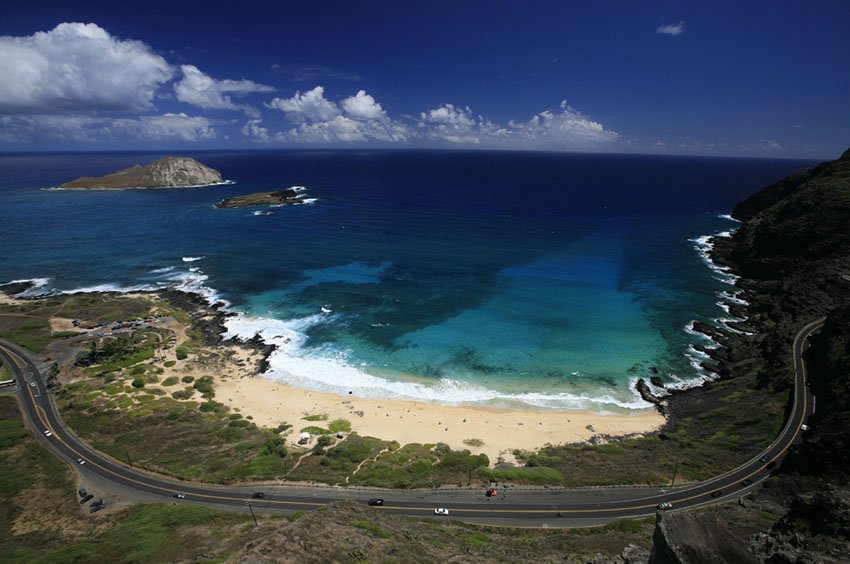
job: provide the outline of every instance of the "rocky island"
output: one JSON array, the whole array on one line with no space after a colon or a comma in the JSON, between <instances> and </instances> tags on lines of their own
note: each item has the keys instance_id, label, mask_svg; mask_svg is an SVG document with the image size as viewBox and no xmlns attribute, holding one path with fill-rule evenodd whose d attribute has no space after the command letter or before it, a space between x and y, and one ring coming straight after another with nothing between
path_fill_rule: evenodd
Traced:
<instances>
[{"instance_id":1,"label":"rocky island","mask_svg":"<svg viewBox=\"0 0 850 564\"><path fill-rule=\"evenodd\" d=\"M69 182L59 185L58 189L102 189L171 188L221 184L226 183L222 179L221 173L189 157L167 156L146 165L136 165L101 177L81 177Z\"/></svg>"},{"instance_id":2,"label":"rocky island","mask_svg":"<svg viewBox=\"0 0 850 564\"><path fill-rule=\"evenodd\" d=\"M225 199L215 206L218 208L235 208L257 206L271 206L292 205L306 203L303 199L303 194L299 194L300 190L294 188L290 188L285 190L254 193Z\"/></svg>"}]
</instances>

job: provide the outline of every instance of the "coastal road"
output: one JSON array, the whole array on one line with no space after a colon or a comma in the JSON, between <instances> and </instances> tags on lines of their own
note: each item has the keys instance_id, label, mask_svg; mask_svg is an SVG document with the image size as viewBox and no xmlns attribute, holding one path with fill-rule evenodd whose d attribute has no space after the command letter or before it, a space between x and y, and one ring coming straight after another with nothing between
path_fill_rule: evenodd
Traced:
<instances>
[{"instance_id":1,"label":"coastal road","mask_svg":"<svg viewBox=\"0 0 850 564\"><path fill-rule=\"evenodd\" d=\"M202 504L231 509L245 509L249 502L255 511L294 511L315 509L338 499L353 499L363 502L372 497L383 497L384 505L375 510L415 516L433 516L434 507L444 507L450 510L450 518L489 524L557 527L608 522L612 520L653 515L660 503L671 503L673 511L705 505L739 497L770 475L770 471L800 437L801 426L814 410L814 399L808 390L806 367L802 357L809 337L823 325L823 318L801 327L792 345L795 376L793 399L788 418L780 434L767 449L739 467L706 481L673 488L645 487L622 487L575 489L538 489L502 488L497 498L485 498L483 488L454 490L370 490L346 488L301 486L287 484L232 487L186 483L167 479L126 465L94 450L74 435L63 423L48 391L37 359L16 345L0 339L0 355L16 379L20 406L31 431L57 455L75 465L79 459L86 461L80 468L83 474L112 484L120 491L131 491L147 500ZM264 499L250 499L253 491L264 491ZM186 496L178 501L174 496L177 492Z\"/></svg>"}]
</instances>

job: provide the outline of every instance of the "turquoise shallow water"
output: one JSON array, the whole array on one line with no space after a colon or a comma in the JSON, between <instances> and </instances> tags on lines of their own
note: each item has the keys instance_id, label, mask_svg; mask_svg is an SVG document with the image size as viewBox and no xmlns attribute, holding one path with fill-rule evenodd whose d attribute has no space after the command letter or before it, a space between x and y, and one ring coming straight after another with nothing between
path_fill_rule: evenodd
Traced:
<instances>
[{"instance_id":1,"label":"turquoise shallow water","mask_svg":"<svg viewBox=\"0 0 850 564\"><path fill-rule=\"evenodd\" d=\"M314 152L207 153L193 156L223 172L233 185L190 189L113 192L62 192L41 190L82 174L99 174L155 158L152 154L0 155L0 236L4 242L0 280L42 278L41 292L176 286L226 300L239 315L230 322L230 334L248 338L257 332L280 347L271 360L271 377L309 388L374 397L411 397L441 401L609 409L645 407L630 385L654 366L670 383L702 378L687 348L702 339L683 330L691 320L723 318L717 294L735 290L705 265L692 238L735 227L720 215L748 193L802 166L798 161L783 161L499 153L396 152ZM216 210L212 205L226 196L302 184L313 204L264 210Z\"/></svg>"}]
</instances>

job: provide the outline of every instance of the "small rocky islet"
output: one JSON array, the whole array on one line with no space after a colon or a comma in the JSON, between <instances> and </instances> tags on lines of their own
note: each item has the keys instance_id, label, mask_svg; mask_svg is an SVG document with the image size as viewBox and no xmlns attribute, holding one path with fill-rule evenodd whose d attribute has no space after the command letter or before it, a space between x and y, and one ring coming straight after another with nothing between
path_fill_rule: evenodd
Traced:
<instances>
[{"instance_id":1,"label":"small rocky islet","mask_svg":"<svg viewBox=\"0 0 850 564\"><path fill-rule=\"evenodd\" d=\"M261 192L227 198L214 206L221 209L261 206L278 206L302 204L306 202L303 198L304 194L299 190L295 188L265 192Z\"/></svg>"},{"instance_id":2,"label":"small rocky islet","mask_svg":"<svg viewBox=\"0 0 850 564\"><path fill-rule=\"evenodd\" d=\"M86 190L110 190L156 188L177 188L221 184L225 183L220 172L205 165L189 157L167 156L146 165L136 165L107 175L96 177L84 176L58 186L59 189Z\"/></svg>"}]
</instances>

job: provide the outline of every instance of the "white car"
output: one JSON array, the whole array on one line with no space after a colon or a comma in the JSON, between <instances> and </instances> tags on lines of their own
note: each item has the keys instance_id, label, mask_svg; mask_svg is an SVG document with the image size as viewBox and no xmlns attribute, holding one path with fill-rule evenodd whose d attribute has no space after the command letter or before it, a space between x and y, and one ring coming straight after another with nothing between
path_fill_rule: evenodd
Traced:
<instances>
[{"instance_id":1,"label":"white car","mask_svg":"<svg viewBox=\"0 0 850 564\"><path fill-rule=\"evenodd\" d=\"M809 428L807 424L802 424L800 428L803 431L807 431Z\"/></svg>"},{"instance_id":2,"label":"white car","mask_svg":"<svg viewBox=\"0 0 850 564\"><path fill-rule=\"evenodd\" d=\"M449 515L449 510L445 508L435 508L434 511L435 514L445 516Z\"/></svg>"},{"instance_id":3,"label":"white car","mask_svg":"<svg viewBox=\"0 0 850 564\"><path fill-rule=\"evenodd\" d=\"M173 495L174 498L181 499L185 499L186 495L181 493L177 493Z\"/></svg>"},{"instance_id":4,"label":"white car","mask_svg":"<svg viewBox=\"0 0 850 564\"><path fill-rule=\"evenodd\" d=\"M662 510L667 510L672 509L673 505L669 502L663 502L657 505L657 509Z\"/></svg>"},{"instance_id":5,"label":"white car","mask_svg":"<svg viewBox=\"0 0 850 564\"><path fill-rule=\"evenodd\" d=\"M83 465L84 465L86 461L84 459L80 458L77 459L78 464Z\"/></svg>"},{"instance_id":6,"label":"white car","mask_svg":"<svg viewBox=\"0 0 850 564\"><path fill-rule=\"evenodd\" d=\"M52 436L52 432L50 430L47 430L43 431L43 433L46 437L50 437Z\"/></svg>"}]
</instances>

